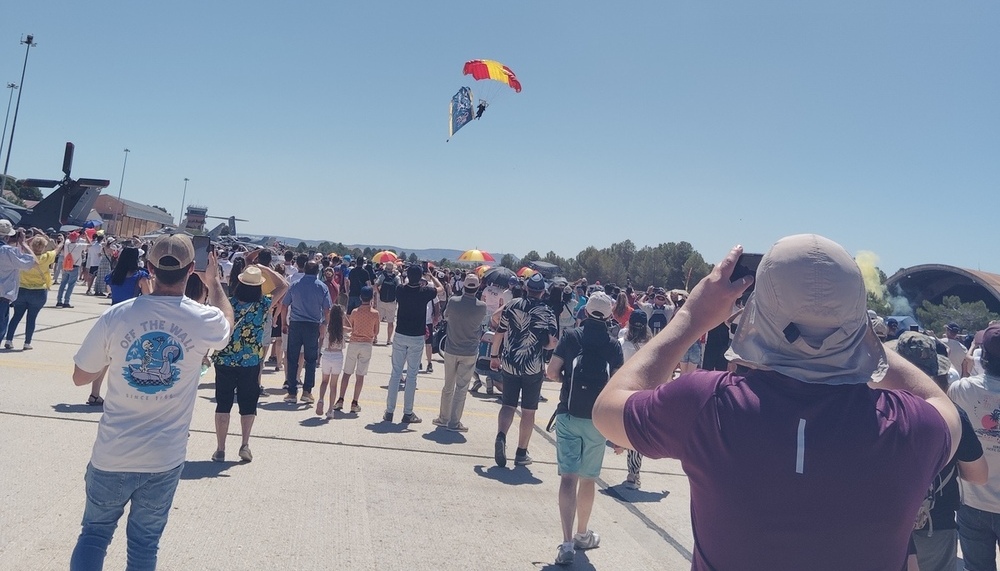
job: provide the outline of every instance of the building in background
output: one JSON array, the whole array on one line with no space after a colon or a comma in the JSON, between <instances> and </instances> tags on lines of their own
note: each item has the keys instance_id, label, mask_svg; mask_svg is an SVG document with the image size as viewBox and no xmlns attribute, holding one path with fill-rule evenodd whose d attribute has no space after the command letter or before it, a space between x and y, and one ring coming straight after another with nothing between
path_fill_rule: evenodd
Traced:
<instances>
[{"instance_id":1,"label":"building in background","mask_svg":"<svg viewBox=\"0 0 1000 571\"><path fill-rule=\"evenodd\" d=\"M141 236L158 231L165 227L173 227L173 217L159 208L142 204L125 199L120 200L113 196L102 194L96 200L94 208L104 222L105 231L112 235L123 236L137 235Z\"/></svg>"},{"instance_id":2,"label":"building in background","mask_svg":"<svg viewBox=\"0 0 1000 571\"><path fill-rule=\"evenodd\" d=\"M205 225L208 208L204 206L189 205L186 209L186 213L180 227L184 230L196 234L203 234L205 230Z\"/></svg>"}]
</instances>

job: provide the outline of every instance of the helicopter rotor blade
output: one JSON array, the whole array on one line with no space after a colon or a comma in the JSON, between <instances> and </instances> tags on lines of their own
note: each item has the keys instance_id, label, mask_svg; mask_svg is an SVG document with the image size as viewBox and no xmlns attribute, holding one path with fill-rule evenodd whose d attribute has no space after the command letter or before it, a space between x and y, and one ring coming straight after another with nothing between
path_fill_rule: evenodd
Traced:
<instances>
[{"instance_id":1,"label":"helicopter rotor blade","mask_svg":"<svg viewBox=\"0 0 1000 571\"><path fill-rule=\"evenodd\" d=\"M70 176L73 160L75 145L71 142L67 142L66 144L62 169L67 178Z\"/></svg>"},{"instance_id":2,"label":"helicopter rotor blade","mask_svg":"<svg viewBox=\"0 0 1000 571\"><path fill-rule=\"evenodd\" d=\"M53 188L59 185L62 181L53 180L45 179L30 179L24 179L20 181L20 185L25 186L29 186L39 188Z\"/></svg>"},{"instance_id":3,"label":"helicopter rotor blade","mask_svg":"<svg viewBox=\"0 0 1000 571\"><path fill-rule=\"evenodd\" d=\"M106 179L101 179L81 178L77 180L77 184L82 187L101 188L105 188L110 185L110 181Z\"/></svg>"}]
</instances>

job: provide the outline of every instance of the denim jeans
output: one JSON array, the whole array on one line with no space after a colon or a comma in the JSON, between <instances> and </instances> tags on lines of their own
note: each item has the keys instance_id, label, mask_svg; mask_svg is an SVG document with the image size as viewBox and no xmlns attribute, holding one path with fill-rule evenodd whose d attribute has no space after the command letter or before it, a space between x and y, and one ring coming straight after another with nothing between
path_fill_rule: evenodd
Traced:
<instances>
[{"instance_id":1,"label":"denim jeans","mask_svg":"<svg viewBox=\"0 0 1000 571\"><path fill-rule=\"evenodd\" d=\"M35 330L37 316L47 301L47 289L32 289L20 288L17 299L11 304L14 310L9 322L6 333L8 342L12 340L22 317L26 316L24 343L30 344Z\"/></svg>"},{"instance_id":2,"label":"denim jeans","mask_svg":"<svg viewBox=\"0 0 1000 571\"><path fill-rule=\"evenodd\" d=\"M10 300L0 297L0 339L3 339L6 333L8 323L10 315Z\"/></svg>"},{"instance_id":3,"label":"denim jeans","mask_svg":"<svg viewBox=\"0 0 1000 571\"><path fill-rule=\"evenodd\" d=\"M288 328L288 337L286 341L286 379L289 394L296 395L298 391L297 380L299 353L304 351L304 369L303 390L310 393L315 385L316 367L319 350L319 323L300 321L291 321Z\"/></svg>"},{"instance_id":4,"label":"denim jeans","mask_svg":"<svg viewBox=\"0 0 1000 571\"><path fill-rule=\"evenodd\" d=\"M386 413L393 413L396 407L398 394L397 385L401 378L404 364L407 370L406 382L404 394L403 415L412 414L415 395L417 377L421 356L424 350L424 336L414 336L402 335L397 332L393 337L393 344L391 357L392 371L388 383L388 390L386 406Z\"/></svg>"},{"instance_id":5,"label":"denim jeans","mask_svg":"<svg viewBox=\"0 0 1000 571\"><path fill-rule=\"evenodd\" d=\"M69 304L70 298L79 278L80 272L80 266L75 266L72 270L64 271L57 294L57 303L65 304Z\"/></svg>"},{"instance_id":6,"label":"denim jeans","mask_svg":"<svg viewBox=\"0 0 1000 571\"><path fill-rule=\"evenodd\" d=\"M71 558L70 567L72 571L102 570L108 546L126 505L131 503L127 524L127 567L129 571L156 569L158 543L166 524L174 495L184 464L173 469L159 473L107 472L99 470L88 464L85 478L87 501L82 522L82 530Z\"/></svg>"},{"instance_id":7,"label":"denim jeans","mask_svg":"<svg viewBox=\"0 0 1000 571\"><path fill-rule=\"evenodd\" d=\"M957 522L959 529L959 540L962 550L966 571L996 571L996 549L997 543L1000 538L1000 514L992 513L964 505L959 508L957 516Z\"/></svg>"}]
</instances>

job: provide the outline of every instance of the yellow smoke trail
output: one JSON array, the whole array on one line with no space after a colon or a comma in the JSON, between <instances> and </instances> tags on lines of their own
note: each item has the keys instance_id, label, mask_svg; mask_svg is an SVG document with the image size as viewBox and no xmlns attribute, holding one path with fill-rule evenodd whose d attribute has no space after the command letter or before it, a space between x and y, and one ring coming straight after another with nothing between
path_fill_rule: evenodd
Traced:
<instances>
[{"instance_id":1,"label":"yellow smoke trail","mask_svg":"<svg viewBox=\"0 0 1000 571\"><path fill-rule=\"evenodd\" d=\"M875 294L884 299L886 295L886 289L880 280L879 272L877 265L879 258L874 252L866 251L859 251L856 256L855 259L861 271L867 292Z\"/></svg>"}]
</instances>

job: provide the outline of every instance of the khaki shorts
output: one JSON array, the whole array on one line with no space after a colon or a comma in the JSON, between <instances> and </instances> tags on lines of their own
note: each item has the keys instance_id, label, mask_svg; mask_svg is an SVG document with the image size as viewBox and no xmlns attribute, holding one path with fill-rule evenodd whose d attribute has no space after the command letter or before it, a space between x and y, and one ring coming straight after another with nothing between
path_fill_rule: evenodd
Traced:
<instances>
[{"instance_id":1,"label":"khaki shorts","mask_svg":"<svg viewBox=\"0 0 1000 571\"><path fill-rule=\"evenodd\" d=\"M367 374L372 352L372 344L369 342L350 342L345 352L343 363L343 373L348 374L355 374L359 376L363 376Z\"/></svg>"},{"instance_id":2,"label":"khaki shorts","mask_svg":"<svg viewBox=\"0 0 1000 571\"><path fill-rule=\"evenodd\" d=\"M381 322L388 323L394 323L396 319L397 306L397 302L385 302L379 301L377 308Z\"/></svg>"}]
</instances>

